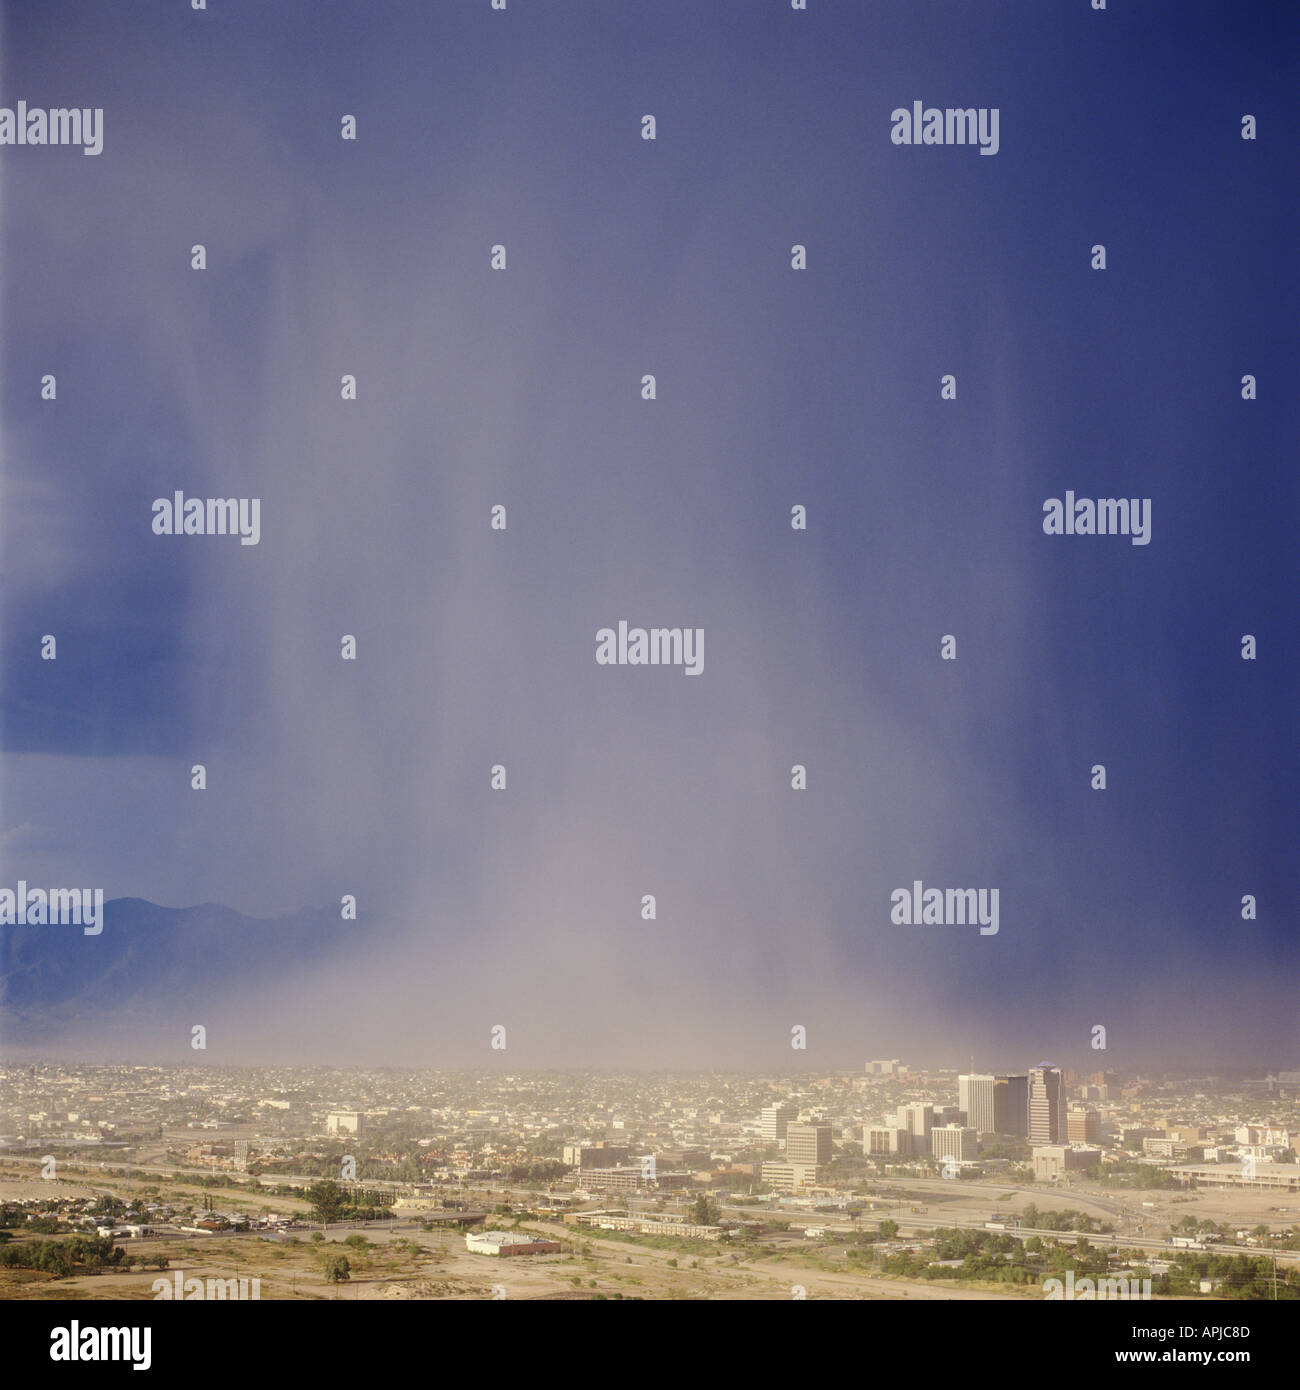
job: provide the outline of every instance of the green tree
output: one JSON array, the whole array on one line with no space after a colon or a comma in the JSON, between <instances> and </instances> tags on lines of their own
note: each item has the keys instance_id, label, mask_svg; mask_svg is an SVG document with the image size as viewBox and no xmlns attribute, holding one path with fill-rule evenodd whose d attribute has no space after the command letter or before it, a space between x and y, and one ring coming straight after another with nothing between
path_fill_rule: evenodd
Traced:
<instances>
[{"instance_id":1,"label":"green tree","mask_svg":"<svg viewBox=\"0 0 1300 1390\"><path fill-rule=\"evenodd\" d=\"M706 1194L702 1193L695 1200L692 1206L692 1218L695 1225L716 1225L720 1218L720 1210L717 1203Z\"/></svg>"},{"instance_id":2,"label":"green tree","mask_svg":"<svg viewBox=\"0 0 1300 1390\"><path fill-rule=\"evenodd\" d=\"M317 1218L325 1225L339 1217L346 1204L346 1196L342 1188L332 1180L324 1180L313 1185L305 1194Z\"/></svg>"},{"instance_id":3,"label":"green tree","mask_svg":"<svg viewBox=\"0 0 1300 1390\"><path fill-rule=\"evenodd\" d=\"M327 1282L332 1283L344 1282L350 1280L350 1264L346 1256L338 1253L331 1253L326 1255L323 1268L324 1276Z\"/></svg>"}]
</instances>

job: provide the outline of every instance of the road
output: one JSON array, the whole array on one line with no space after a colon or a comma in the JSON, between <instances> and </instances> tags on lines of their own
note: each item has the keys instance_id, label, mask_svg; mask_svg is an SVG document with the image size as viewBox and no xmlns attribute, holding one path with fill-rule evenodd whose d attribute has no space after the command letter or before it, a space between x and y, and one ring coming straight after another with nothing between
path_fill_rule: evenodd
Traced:
<instances>
[{"instance_id":1,"label":"road","mask_svg":"<svg viewBox=\"0 0 1300 1390\"><path fill-rule=\"evenodd\" d=\"M901 1230L921 1233L942 1227L983 1230L989 1214L912 1213L902 1209L929 1194L935 1198L986 1197L990 1213L1006 1207L1005 1195L1013 1193L1083 1208L1095 1207L1108 1216L1135 1223L1155 1219L1151 1212L1111 1197L1067 1187L1049 1190L1010 1183L984 1183L914 1178L893 1202L888 1194L867 1199L891 1204L865 1214L858 1224L822 1212L722 1203L720 1209L730 1217L753 1219L757 1217L788 1222L794 1227L818 1226L838 1235L847 1235L888 1218L897 1221ZM1099 1247L1113 1244L1167 1257L1175 1251L1166 1240L1118 1231L1107 1233L1081 1233ZM105 1161L101 1166L118 1168L133 1175L163 1174L179 1181L193 1181L208 1175L202 1170L171 1164L149 1164ZM489 1184L472 1189L477 1193L518 1200L522 1205L537 1202L539 1195L535 1190L508 1184ZM1205 1253L1275 1255L1280 1264L1300 1263L1300 1252L1268 1251L1261 1248L1214 1244ZM1021 1227L1012 1232L1022 1237L1035 1235L1068 1243L1076 1242L1080 1233ZM265 1177L268 1183L308 1186L321 1180L316 1174L276 1175ZM360 1185L376 1190L406 1191L410 1184L369 1179ZM226 1190L245 1199L262 1191L257 1179ZM14 1155L8 1160L38 1165L41 1159ZM76 1166L89 1170L93 1165L83 1162ZM444 1214L436 1209L429 1216Z\"/></svg>"}]
</instances>

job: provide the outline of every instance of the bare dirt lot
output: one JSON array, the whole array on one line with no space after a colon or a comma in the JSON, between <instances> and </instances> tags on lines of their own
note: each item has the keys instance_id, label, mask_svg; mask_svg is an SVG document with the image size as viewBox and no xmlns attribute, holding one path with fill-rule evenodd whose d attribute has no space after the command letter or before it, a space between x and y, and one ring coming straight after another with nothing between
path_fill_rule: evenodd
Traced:
<instances>
[{"instance_id":1,"label":"bare dirt lot","mask_svg":"<svg viewBox=\"0 0 1300 1390\"><path fill-rule=\"evenodd\" d=\"M123 1242L129 1259L168 1258L167 1270L144 1269L60 1278L24 1270L0 1270L0 1299L154 1299L156 1280L174 1290L176 1270L186 1279L259 1278L261 1299L589 1299L593 1297L708 1300L1022 1297L1009 1291L986 1291L809 1269L787 1258L747 1259L723 1246L700 1256L686 1256L621 1240L603 1240L584 1231L576 1240L570 1228L530 1222L528 1229L570 1242L573 1253L506 1258L470 1253L460 1233L370 1230L365 1247L349 1246L341 1229L322 1242L272 1243L252 1234L211 1237L158 1237ZM323 1270L327 1254L344 1254L350 1262L350 1279L337 1285L326 1282Z\"/></svg>"}]
</instances>

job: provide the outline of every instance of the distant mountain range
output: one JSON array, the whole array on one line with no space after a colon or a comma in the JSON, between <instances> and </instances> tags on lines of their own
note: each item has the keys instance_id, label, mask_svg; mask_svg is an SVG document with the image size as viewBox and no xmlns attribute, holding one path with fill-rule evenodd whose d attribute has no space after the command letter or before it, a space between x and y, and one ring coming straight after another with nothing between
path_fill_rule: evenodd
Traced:
<instances>
[{"instance_id":1,"label":"distant mountain range","mask_svg":"<svg viewBox=\"0 0 1300 1390\"><path fill-rule=\"evenodd\" d=\"M359 946L363 924L341 920L337 907L304 909L292 915L270 919L252 918L217 903L170 909L136 897L105 902L102 934L87 937L78 926L0 926L0 1037L8 1046L120 1034L129 1030L205 1022L205 1013L232 1002L247 992L273 990L277 982L307 973Z\"/></svg>"}]
</instances>

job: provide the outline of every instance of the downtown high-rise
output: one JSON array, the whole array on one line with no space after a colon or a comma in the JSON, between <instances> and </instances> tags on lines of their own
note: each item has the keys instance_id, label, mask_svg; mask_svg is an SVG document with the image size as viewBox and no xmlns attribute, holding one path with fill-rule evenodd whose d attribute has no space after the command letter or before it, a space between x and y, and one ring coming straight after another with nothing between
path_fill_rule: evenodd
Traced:
<instances>
[{"instance_id":1,"label":"downtown high-rise","mask_svg":"<svg viewBox=\"0 0 1300 1390\"><path fill-rule=\"evenodd\" d=\"M1066 1143L1068 1134L1067 1107L1064 1080L1060 1070L1051 1064L1043 1063L1028 1071L1028 1135L1031 1145L1054 1145Z\"/></svg>"},{"instance_id":2,"label":"downtown high-rise","mask_svg":"<svg viewBox=\"0 0 1300 1390\"><path fill-rule=\"evenodd\" d=\"M999 1076L991 1074L969 1074L958 1076L959 1108L966 1114L966 1124L979 1132L1010 1136L1025 1136L1028 1132L1027 1099L1027 1076Z\"/></svg>"}]
</instances>

